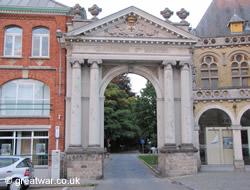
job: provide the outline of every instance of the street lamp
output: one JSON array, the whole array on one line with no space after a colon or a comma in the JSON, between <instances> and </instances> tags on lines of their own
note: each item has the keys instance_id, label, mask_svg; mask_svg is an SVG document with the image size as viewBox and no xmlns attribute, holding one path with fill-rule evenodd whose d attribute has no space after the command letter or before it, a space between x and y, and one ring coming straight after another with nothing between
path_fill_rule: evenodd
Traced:
<instances>
[{"instance_id":1,"label":"street lamp","mask_svg":"<svg viewBox=\"0 0 250 190\"><path fill-rule=\"evenodd\" d=\"M61 59L61 46L60 41L61 43L60 39L61 39L63 35L62 31L58 29L57 31L56 29L56 37L58 40L60 48L59 53L60 54L59 63L60 64L59 67L59 95L61 95L62 94L61 89L61 75L62 71L61 64L62 60Z\"/></svg>"}]
</instances>

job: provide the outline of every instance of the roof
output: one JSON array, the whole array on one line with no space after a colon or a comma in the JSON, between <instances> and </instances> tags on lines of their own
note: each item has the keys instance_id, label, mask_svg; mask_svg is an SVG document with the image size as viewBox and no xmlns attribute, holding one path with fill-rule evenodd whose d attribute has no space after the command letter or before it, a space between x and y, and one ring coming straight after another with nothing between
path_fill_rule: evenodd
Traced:
<instances>
[{"instance_id":1,"label":"roof","mask_svg":"<svg viewBox=\"0 0 250 190\"><path fill-rule=\"evenodd\" d=\"M228 27L229 22L233 20L230 19L237 20L246 21L250 20L250 1L248 0L213 0L202 18L196 28L196 30L195 34L200 37L216 37L229 36L233 35ZM250 34L250 30L243 30L245 31L241 34ZM244 23L244 27L247 27L247 23L245 21ZM237 14L237 19L236 16L234 18L234 14Z\"/></svg>"},{"instance_id":2,"label":"roof","mask_svg":"<svg viewBox=\"0 0 250 190\"><path fill-rule=\"evenodd\" d=\"M229 23L242 22L243 22L245 21L236 14L234 14L230 20Z\"/></svg>"},{"instance_id":3,"label":"roof","mask_svg":"<svg viewBox=\"0 0 250 190\"><path fill-rule=\"evenodd\" d=\"M38 11L47 12L45 11L54 12L69 12L71 8L58 2L54 0L0 0L0 10L6 10L25 11Z\"/></svg>"}]
</instances>

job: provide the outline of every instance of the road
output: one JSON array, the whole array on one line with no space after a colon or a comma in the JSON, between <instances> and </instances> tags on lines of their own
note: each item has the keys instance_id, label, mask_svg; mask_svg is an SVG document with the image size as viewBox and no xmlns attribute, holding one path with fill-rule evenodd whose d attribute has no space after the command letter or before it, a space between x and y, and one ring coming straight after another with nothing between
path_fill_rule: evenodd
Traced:
<instances>
[{"instance_id":1,"label":"road","mask_svg":"<svg viewBox=\"0 0 250 190\"><path fill-rule=\"evenodd\" d=\"M156 174L149 168L138 159L135 154L116 154L112 156L112 160L107 166L104 170L104 180L98 184L95 190L131 190L157 190L185 190L188 189L181 185L172 183L167 178L161 179L163 178L158 178Z\"/></svg>"}]
</instances>

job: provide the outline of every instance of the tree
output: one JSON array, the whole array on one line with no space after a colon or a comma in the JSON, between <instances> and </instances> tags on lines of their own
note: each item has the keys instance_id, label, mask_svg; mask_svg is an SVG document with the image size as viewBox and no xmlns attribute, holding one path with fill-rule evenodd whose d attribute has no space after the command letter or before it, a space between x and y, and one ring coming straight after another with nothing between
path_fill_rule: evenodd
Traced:
<instances>
[{"instance_id":1,"label":"tree","mask_svg":"<svg viewBox=\"0 0 250 190\"><path fill-rule=\"evenodd\" d=\"M157 124L156 103L156 93L154 88L152 84L148 81L147 80L146 86L145 88L141 90L141 95L136 97L135 100L133 110L134 116L136 119L136 125L140 128L140 132L139 132L141 139L148 139L152 142L152 146L157 146Z\"/></svg>"},{"instance_id":2,"label":"tree","mask_svg":"<svg viewBox=\"0 0 250 190\"><path fill-rule=\"evenodd\" d=\"M125 90L125 91L128 96L128 97L132 97L136 95L134 94L136 93L132 92L131 86L131 82L129 76L128 78L128 74L122 74L120 75L119 75L112 80L111 83L113 83L117 85L118 85L118 86L121 90Z\"/></svg>"},{"instance_id":3,"label":"tree","mask_svg":"<svg viewBox=\"0 0 250 190\"><path fill-rule=\"evenodd\" d=\"M107 87L105 91L104 114L105 139L111 139L112 147L111 145L112 150L118 150L120 147L120 145L128 145L132 140L138 136L138 130L139 130L134 123L133 118L132 109L132 105L134 101L135 97L129 97L125 90L121 90L116 84L112 83L110 83Z\"/></svg>"}]
</instances>

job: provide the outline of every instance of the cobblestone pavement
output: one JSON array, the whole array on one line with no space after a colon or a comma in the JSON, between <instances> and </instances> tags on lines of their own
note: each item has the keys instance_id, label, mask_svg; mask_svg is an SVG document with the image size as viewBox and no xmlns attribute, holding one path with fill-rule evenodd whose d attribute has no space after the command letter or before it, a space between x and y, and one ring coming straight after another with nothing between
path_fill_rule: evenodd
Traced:
<instances>
[{"instance_id":1,"label":"cobblestone pavement","mask_svg":"<svg viewBox=\"0 0 250 190\"><path fill-rule=\"evenodd\" d=\"M181 185L173 183L166 178L160 178L149 168L138 159L135 154L117 154L112 156L112 160L107 166L104 170L104 180L98 184L95 190L118 190L116 189L123 190L153 190L184 190L188 189Z\"/></svg>"}]
</instances>

